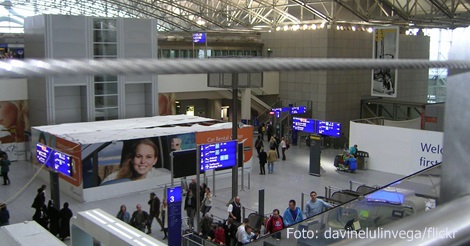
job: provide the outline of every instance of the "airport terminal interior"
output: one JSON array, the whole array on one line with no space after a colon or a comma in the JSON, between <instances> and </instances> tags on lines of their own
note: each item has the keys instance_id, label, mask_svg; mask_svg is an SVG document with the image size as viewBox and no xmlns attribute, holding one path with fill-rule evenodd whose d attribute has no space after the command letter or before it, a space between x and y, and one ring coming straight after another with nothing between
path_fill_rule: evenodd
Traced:
<instances>
[{"instance_id":1,"label":"airport terminal interior","mask_svg":"<svg viewBox=\"0 0 470 246\"><path fill-rule=\"evenodd\" d=\"M380 243L416 245L412 240L443 245L466 245L470 224L470 213L459 213L458 207L468 207L470 186L464 182L470 173L462 146L467 146L470 132L465 127L470 118L466 110L469 73L470 2L466 0L344 1L289 0L273 1L152 1L148 0L40 1L4 0L0 5L0 149L11 162L5 184L0 186L0 202L9 209L9 225L0 227L0 240L12 245L30 245L42 239L50 245L220 245L198 235L199 224L192 229L183 206L177 219L170 216L170 231L168 240L155 219L148 236L114 219L123 204L132 215L138 204L147 212L150 193L154 192L161 200L167 199L166 189L172 186L185 186L202 170L200 182L207 184L213 195L212 207L208 213L214 224L225 221L235 192L240 198L244 217L257 232L264 218L270 218L275 208L283 215L292 199L303 212L312 192L334 207L282 230L252 241L250 245L374 245ZM67 201L73 214L70 238L54 237L32 221L35 210L32 205L39 188L44 185L46 202L53 198L58 209ZM290 145L274 164L274 170L261 175L257 142L261 135L265 151L269 150L270 142L265 131L276 135ZM343 235L332 238L331 233L346 232L363 233L373 231L383 233L388 227L388 231L407 231L403 237L383 235L365 240ZM234 138L233 147L238 146L238 155L219 147ZM311 232L299 236L289 234L289 229ZM354 145L359 146L354 158L350 155ZM102 217L101 211L109 213L112 217ZM2 161L2 174L7 165Z\"/></svg>"}]
</instances>

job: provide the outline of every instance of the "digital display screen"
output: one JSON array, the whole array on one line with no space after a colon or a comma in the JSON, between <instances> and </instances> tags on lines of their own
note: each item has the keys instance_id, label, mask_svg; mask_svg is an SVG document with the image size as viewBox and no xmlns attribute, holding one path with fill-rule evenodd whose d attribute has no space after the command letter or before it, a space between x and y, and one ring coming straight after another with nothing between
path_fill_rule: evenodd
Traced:
<instances>
[{"instance_id":1,"label":"digital display screen","mask_svg":"<svg viewBox=\"0 0 470 246\"><path fill-rule=\"evenodd\" d=\"M336 122L332 122L326 121L317 120L316 125L316 133L322 135L334 137L340 137L341 131L341 124Z\"/></svg>"},{"instance_id":2,"label":"digital display screen","mask_svg":"<svg viewBox=\"0 0 470 246\"><path fill-rule=\"evenodd\" d=\"M53 162L53 149L47 146L37 143L36 152L36 158L39 163L46 165L46 166L51 167Z\"/></svg>"},{"instance_id":3,"label":"digital display screen","mask_svg":"<svg viewBox=\"0 0 470 246\"><path fill-rule=\"evenodd\" d=\"M36 158L38 162L47 166L48 167L68 176L73 176L72 169L73 171L72 163L72 159L69 155L62 153L47 146L38 143L36 150Z\"/></svg>"},{"instance_id":4,"label":"digital display screen","mask_svg":"<svg viewBox=\"0 0 470 246\"><path fill-rule=\"evenodd\" d=\"M306 106L299 106L297 107L291 107L290 110L290 114L302 114L306 113Z\"/></svg>"},{"instance_id":5,"label":"digital display screen","mask_svg":"<svg viewBox=\"0 0 470 246\"><path fill-rule=\"evenodd\" d=\"M54 164L53 169L68 176L72 176L72 159L70 156L55 150L54 153Z\"/></svg>"},{"instance_id":6,"label":"digital display screen","mask_svg":"<svg viewBox=\"0 0 470 246\"><path fill-rule=\"evenodd\" d=\"M237 164L236 161L237 140L232 141L219 143L205 144L199 146L200 150L200 170L203 171L222 168L231 167Z\"/></svg>"},{"instance_id":7,"label":"digital display screen","mask_svg":"<svg viewBox=\"0 0 470 246\"><path fill-rule=\"evenodd\" d=\"M206 33L193 33L193 43L205 43L206 41Z\"/></svg>"},{"instance_id":8,"label":"digital display screen","mask_svg":"<svg viewBox=\"0 0 470 246\"><path fill-rule=\"evenodd\" d=\"M311 133L315 133L315 121L317 120L306 118L293 117L293 129L296 130Z\"/></svg>"}]
</instances>

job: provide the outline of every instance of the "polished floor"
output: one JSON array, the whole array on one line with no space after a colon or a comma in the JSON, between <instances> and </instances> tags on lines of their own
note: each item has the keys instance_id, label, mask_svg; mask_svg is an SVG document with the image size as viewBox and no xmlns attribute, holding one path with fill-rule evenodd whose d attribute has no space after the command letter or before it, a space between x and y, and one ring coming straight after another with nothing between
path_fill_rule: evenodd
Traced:
<instances>
[{"instance_id":1,"label":"polished floor","mask_svg":"<svg viewBox=\"0 0 470 246\"><path fill-rule=\"evenodd\" d=\"M359 184L365 184L370 186L377 185L381 186L392 182L402 177L394 174L370 170L359 170L355 173L348 173L336 171L333 162L334 156L342 151L338 149L323 149L321 156L321 177L309 175L309 150L304 144L302 146L293 146L286 151L287 161L275 161L274 174L259 175L259 167L257 159L254 161L251 173L244 172L244 187L239 186L239 194L242 204L246 209L246 215L258 210L258 200L259 190L265 189L265 203L264 212L268 215L275 207L282 211L286 209L289 199L295 199L299 207L302 193L307 194L314 189L320 195L325 195L325 187L330 186L334 188L347 189L350 185L350 181L354 182L355 187ZM0 202L6 202L10 213L10 224L18 223L32 219L34 211L31 205L36 194L36 190L43 184L49 183L35 177L30 164L26 161L12 162L10 174L11 185L0 185ZM117 213L121 204L125 204L131 213L135 210L135 206L140 203L144 209L148 209L147 203L151 190L129 195L100 201L83 203L79 202L63 193L60 196L62 204L67 201L74 212L96 208L100 208L113 215ZM215 195L211 212L215 218L227 218L226 205L231 198L231 178L225 175L215 178ZM164 236L155 220L151 236L161 240ZM163 189L153 190L161 199L163 195ZM208 175L209 188L213 187L212 175ZM50 199L50 192L46 191L47 199ZM238 182L241 184L241 177ZM66 239L66 243L71 242Z\"/></svg>"}]
</instances>

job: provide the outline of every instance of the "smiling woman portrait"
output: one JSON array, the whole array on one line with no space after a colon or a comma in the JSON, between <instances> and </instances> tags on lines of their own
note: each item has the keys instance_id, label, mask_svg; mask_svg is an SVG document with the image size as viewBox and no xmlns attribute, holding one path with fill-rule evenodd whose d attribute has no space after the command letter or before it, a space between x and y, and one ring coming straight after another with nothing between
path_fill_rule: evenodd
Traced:
<instances>
[{"instance_id":1,"label":"smiling woman portrait","mask_svg":"<svg viewBox=\"0 0 470 246\"><path fill-rule=\"evenodd\" d=\"M116 172L112 173L105 178L101 184L114 180L130 181L128 180L140 180L149 178L157 176L157 172L153 165L157 164L159 151L157 146L152 140L148 139L141 139L133 144L129 152L121 165L120 169Z\"/></svg>"}]
</instances>

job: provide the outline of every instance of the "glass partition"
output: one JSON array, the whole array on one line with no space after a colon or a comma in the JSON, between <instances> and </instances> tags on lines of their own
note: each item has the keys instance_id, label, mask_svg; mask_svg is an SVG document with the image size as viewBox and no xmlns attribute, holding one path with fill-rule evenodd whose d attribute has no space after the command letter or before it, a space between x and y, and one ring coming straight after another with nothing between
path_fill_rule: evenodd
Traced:
<instances>
[{"instance_id":1,"label":"glass partition","mask_svg":"<svg viewBox=\"0 0 470 246\"><path fill-rule=\"evenodd\" d=\"M263 245L263 246L286 245L329 245L348 238L355 239L365 238L366 236L370 238L382 236L387 233L392 233L384 229L386 225L403 218L423 213L435 207L438 203L440 187L441 164L439 164L385 186L377 190L373 190L365 194L358 191L352 191L365 195L359 195L356 199L333 208L315 216L307 219L302 222L286 228L274 235L263 236L249 245Z\"/></svg>"}]
</instances>

